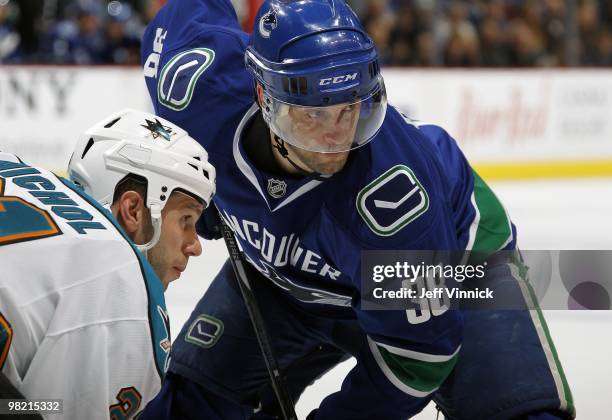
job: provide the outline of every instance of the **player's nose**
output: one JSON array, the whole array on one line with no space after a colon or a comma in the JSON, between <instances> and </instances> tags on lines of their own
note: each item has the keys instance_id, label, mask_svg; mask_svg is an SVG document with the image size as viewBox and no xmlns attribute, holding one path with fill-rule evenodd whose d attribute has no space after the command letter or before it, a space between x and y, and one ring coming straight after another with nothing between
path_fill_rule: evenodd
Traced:
<instances>
[{"instance_id":1,"label":"player's nose","mask_svg":"<svg viewBox=\"0 0 612 420\"><path fill-rule=\"evenodd\" d=\"M338 133L328 133L323 136L323 144L326 146L332 147L344 143L344 136L342 136Z\"/></svg>"},{"instance_id":2,"label":"player's nose","mask_svg":"<svg viewBox=\"0 0 612 420\"><path fill-rule=\"evenodd\" d=\"M197 235L195 235L195 237L190 238L187 243L185 247L184 251L187 256L200 256L202 253L202 247L199 239Z\"/></svg>"},{"instance_id":3,"label":"player's nose","mask_svg":"<svg viewBox=\"0 0 612 420\"><path fill-rule=\"evenodd\" d=\"M348 135L351 131L346 128L341 126L335 126L330 130L326 131L322 137L324 144L328 146L336 146L341 145L346 143L348 139Z\"/></svg>"}]
</instances>

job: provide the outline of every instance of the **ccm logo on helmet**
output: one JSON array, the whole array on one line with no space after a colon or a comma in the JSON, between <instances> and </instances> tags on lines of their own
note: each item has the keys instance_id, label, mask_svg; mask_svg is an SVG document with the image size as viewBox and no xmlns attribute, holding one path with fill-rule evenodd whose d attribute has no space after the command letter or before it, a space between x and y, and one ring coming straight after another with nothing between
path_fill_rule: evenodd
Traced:
<instances>
[{"instance_id":1,"label":"ccm logo on helmet","mask_svg":"<svg viewBox=\"0 0 612 420\"><path fill-rule=\"evenodd\" d=\"M358 72L355 72L355 73L344 75L326 78L320 79L319 84L319 86L322 86L334 84L338 84L353 80L357 80Z\"/></svg>"}]
</instances>

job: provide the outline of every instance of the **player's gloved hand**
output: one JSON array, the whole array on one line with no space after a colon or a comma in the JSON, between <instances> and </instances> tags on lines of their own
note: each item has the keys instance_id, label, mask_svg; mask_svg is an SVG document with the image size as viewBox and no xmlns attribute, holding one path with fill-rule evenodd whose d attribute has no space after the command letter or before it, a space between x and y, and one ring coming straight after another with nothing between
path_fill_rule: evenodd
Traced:
<instances>
[{"instance_id":1,"label":"player's gloved hand","mask_svg":"<svg viewBox=\"0 0 612 420\"><path fill-rule=\"evenodd\" d=\"M196 226L197 231L199 235L206 239L210 240L219 239L222 237L221 224L221 220L217 209L215 205L211 205L205 209Z\"/></svg>"},{"instance_id":2,"label":"player's gloved hand","mask_svg":"<svg viewBox=\"0 0 612 420\"><path fill-rule=\"evenodd\" d=\"M306 420L314 420L316 415L317 409L314 409L314 410L310 412L306 418Z\"/></svg>"}]
</instances>

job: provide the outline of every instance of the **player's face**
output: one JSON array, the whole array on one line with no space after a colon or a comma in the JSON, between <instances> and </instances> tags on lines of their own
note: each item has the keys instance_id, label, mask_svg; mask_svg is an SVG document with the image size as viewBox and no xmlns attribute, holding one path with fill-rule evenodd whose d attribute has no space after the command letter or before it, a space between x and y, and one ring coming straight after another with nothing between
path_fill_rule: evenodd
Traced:
<instances>
[{"instance_id":1,"label":"player's face","mask_svg":"<svg viewBox=\"0 0 612 420\"><path fill-rule=\"evenodd\" d=\"M203 211L203 205L194 198L180 192L173 192L170 197L162 212L162 223L160 240L148 253L148 259L163 283L165 290L169 283L177 279L186 268L190 256L200 256L202 249L196 230L196 223Z\"/></svg>"},{"instance_id":2,"label":"player's face","mask_svg":"<svg viewBox=\"0 0 612 420\"><path fill-rule=\"evenodd\" d=\"M291 158L301 167L307 171L314 172L325 175L331 175L337 173L345 166L349 153L348 151L335 153L324 153L308 151L286 144L286 148L290 151Z\"/></svg>"},{"instance_id":3,"label":"player's face","mask_svg":"<svg viewBox=\"0 0 612 420\"><path fill-rule=\"evenodd\" d=\"M333 174L341 170L346 163L348 155L353 143L361 105L357 104L343 104L321 108L313 108L290 107L289 114L291 119L294 138L299 138L302 147L291 147L293 153L305 168L323 174ZM335 150L343 150L340 152L332 152Z\"/></svg>"},{"instance_id":4,"label":"player's face","mask_svg":"<svg viewBox=\"0 0 612 420\"><path fill-rule=\"evenodd\" d=\"M288 113L291 123L292 137L299 140L299 145L302 149L320 152L336 152L350 150L354 140L361 104L342 104L325 107L304 107L290 106Z\"/></svg>"}]
</instances>

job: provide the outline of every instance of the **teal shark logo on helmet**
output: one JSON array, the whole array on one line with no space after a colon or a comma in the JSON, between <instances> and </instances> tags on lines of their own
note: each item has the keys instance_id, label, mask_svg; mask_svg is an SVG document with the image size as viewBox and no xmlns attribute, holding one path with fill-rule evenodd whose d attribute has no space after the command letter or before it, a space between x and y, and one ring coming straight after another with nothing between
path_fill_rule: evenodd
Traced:
<instances>
[{"instance_id":1,"label":"teal shark logo on helmet","mask_svg":"<svg viewBox=\"0 0 612 420\"><path fill-rule=\"evenodd\" d=\"M153 139L158 139L156 138L161 137L169 142L171 140L172 130L169 126L164 126L156 117L155 121L149 120L150 119L145 119L147 125L140 125L147 129L152 133Z\"/></svg>"}]
</instances>

